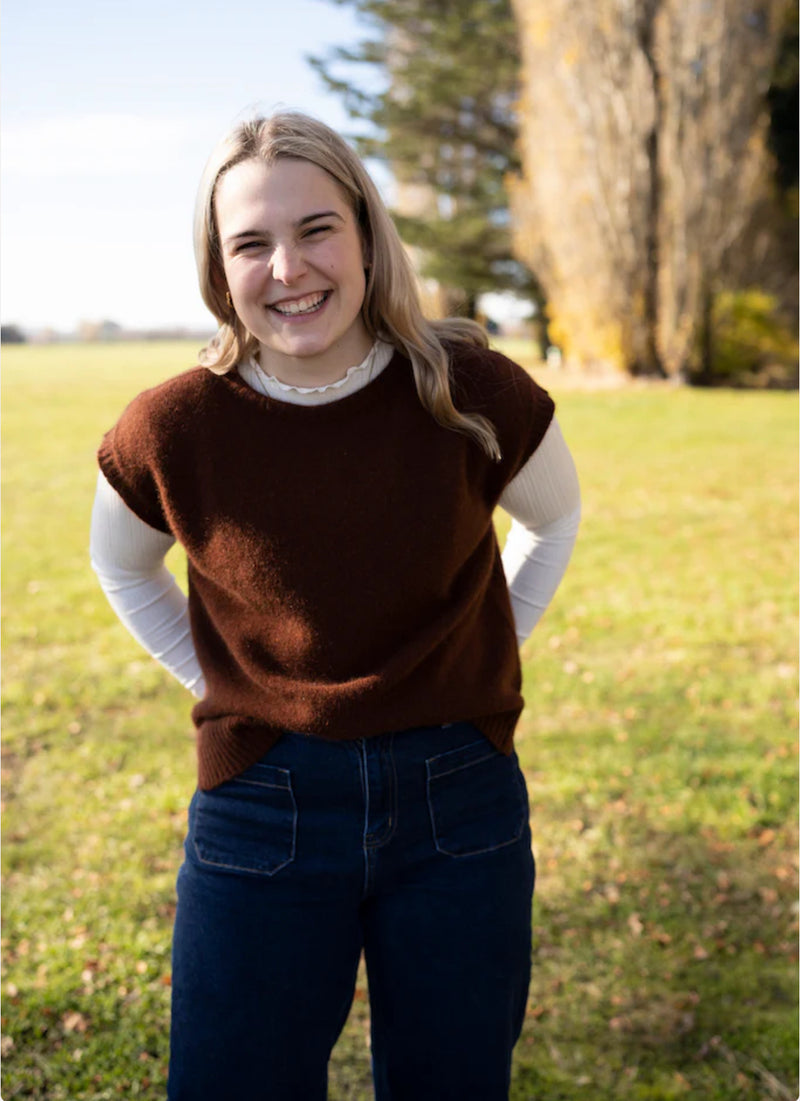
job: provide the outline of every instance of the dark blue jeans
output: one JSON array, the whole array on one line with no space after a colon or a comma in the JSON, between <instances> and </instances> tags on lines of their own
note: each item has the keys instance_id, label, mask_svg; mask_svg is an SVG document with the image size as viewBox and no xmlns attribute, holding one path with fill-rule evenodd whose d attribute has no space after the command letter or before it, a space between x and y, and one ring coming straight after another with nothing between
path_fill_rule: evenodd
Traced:
<instances>
[{"instance_id":1,"label":"dark blue jeans","mask_svg":"<svg viewBox=\"0 0 800 1101\"><path fill-rule=\"evenodd\" d=\"M534 874L525 783L515 756L505 757L470 723L455 723L341 743L288 732L258 765L213 791L195 793L190 810L185 862L180 870L173 954L173 1000L169 1101L322 1101L326 1097L329 1056L349 1013L362 949L366 960L370 1003L372 1067L377 1101L507 1101L512 1050L522 1028L530 971L530 922Z\"/></svg>"}]
</instances>

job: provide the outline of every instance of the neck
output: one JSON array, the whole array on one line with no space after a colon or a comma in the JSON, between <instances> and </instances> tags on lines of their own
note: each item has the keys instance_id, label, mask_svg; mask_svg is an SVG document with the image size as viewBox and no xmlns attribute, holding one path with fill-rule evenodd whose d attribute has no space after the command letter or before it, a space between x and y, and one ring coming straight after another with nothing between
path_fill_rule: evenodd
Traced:
<instances>
[{"instance_id":1,"label":"neck","mask_svg":"<svg viewBox=\"0 0 800 1101\"><path fill-rule=\"evenodd\" d=\"M293 357L280 354L262 344L255 358L261 370L285 384L298 387L320 387L338 381L344 377L349 369L362 363L371 350L374 342L365 331L327 349L319 355Z\"/></svg>"}]
</instances>

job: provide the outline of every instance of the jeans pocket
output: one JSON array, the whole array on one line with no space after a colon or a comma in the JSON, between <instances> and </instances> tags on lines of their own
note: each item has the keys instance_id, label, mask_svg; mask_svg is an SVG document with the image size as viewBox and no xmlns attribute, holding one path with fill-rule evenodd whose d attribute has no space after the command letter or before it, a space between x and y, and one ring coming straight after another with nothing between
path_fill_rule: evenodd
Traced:
<instances>
[{"instance_id":1,"label":"jeans pocket","mask_svg":"<svg viewBox=\"0 0 800 1101\"><path fill-rule=\"evenodd\" d=\"M297 809L289 770L258 762L240 776L209 791L197 791L193 799L189 837L195 856L202 866L225 872L272 876L294 860L295 853L297 818Z\"/></svg>"},{"instance_id":2,"label":"jeans pocket","mask_svg":"<svg viewBox=\"0 0 800 1101\"><path fill-rule=\"evenodd\" d=\"M436 848L441 853L457 857L470 856L494 851L518 841L524 832L528 818L528 801L526 785L515 754L508 757L499 752L485 739L430 758L426 761L428 805Z\"/></svg>"}]
</instances>

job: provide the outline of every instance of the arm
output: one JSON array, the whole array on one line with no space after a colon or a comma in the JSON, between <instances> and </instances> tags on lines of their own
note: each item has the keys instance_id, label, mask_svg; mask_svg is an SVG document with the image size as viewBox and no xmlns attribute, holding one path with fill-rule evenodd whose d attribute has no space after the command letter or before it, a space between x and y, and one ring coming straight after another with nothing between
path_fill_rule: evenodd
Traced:
<instances>
[{"instance_id":1,"label":"arm","mask_svg":"<svg viewBox=\"0 0 800 1101\"><path fill-rule=\"evenodd\" d=\"M521 646L532 632L554 595L566 570L577 535L581 515L580 493L575 466L557 421L553 420L539 446L506 488L498 503L512 516L512 524L502 557L510 594L518 641Z\"/></svg>"},{"instance_id":2,"label":"arm","mask_svg":"<svg viewBox=\"0 0 800 1101\"><path fill-rule=\"evenodd\" d=\"M90 547L92 567L109 602L123 624L145 649L198 698L204 694L204 682L193 644L189 623L187 599L166 567L164 558L175 541L172 537L151 527L133 513L100 473L92 516Z\"/></svg>"}]
</instances>

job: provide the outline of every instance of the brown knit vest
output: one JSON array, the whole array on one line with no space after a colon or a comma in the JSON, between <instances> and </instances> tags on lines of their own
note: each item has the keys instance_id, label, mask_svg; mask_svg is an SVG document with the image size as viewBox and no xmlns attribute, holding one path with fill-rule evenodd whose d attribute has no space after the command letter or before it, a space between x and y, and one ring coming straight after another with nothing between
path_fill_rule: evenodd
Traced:
<instances>
[{"instance_id":1,"label":"brown knit vest","mask_svg":"<svg viewBox=\"0 0 800 1101\"><path fill-rule=\"evenodd\" d=\"M470 437L440 426L418 401L410 363L398 353L378 377L361 390L333 403L309 407L275 401L250 389L235 371L222 377L197 367L138 396L103 440L97 457L108 481L140 518L156 529L173 534L187 551L191 628L207 691L192 713L198 732L199 786L208 790L248 769L288 729L344 740L467 719L473 721L502 752L509 753L522 702L515 629L491 516L500 495L540 442L553 416L553 402L520 367L495 353L454 343L452 350L453 399L460 410L485 414L496 427L503 458L493 463Z\"/></svg>"}]
</instances>

